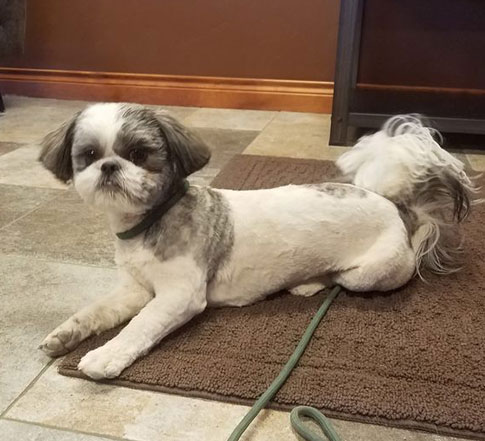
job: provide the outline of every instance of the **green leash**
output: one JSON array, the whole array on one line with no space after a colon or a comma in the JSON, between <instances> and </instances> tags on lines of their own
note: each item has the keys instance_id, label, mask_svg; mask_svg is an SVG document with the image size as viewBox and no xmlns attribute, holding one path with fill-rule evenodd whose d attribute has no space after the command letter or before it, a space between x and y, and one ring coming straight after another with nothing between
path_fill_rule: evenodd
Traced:
<instances>
[{"instance_id":1,"label":"green leash","mask_svg":"<svg viewBox=\"0 0 485 441\"><path fill-rule=\"evenodd\" d=\"M292 355L277 377L269 387L257 401L246 415L240 422L229 437L227 441L238 441L247 428L258 414L275 395L285 382L303 354L316 329L333 301L341 290L340 286L336 286L328 295L319 309L311 321ZM300 406L293 409L290 415L290 421L295 431L306 441L323 441L323 439L309 430L304 424L300 417L307 417L313 419L320 427L328 439L328 441L341 441L328 419L315 408Z\"/></svg>"},{"instance_id":2,"label":"green leash","mask_svg":"<svg viewBox=\"0 0 485 441\"><path fill-rule=\"evenodd\" d=\"M301 417L306 417L315 421L323 431L329 441L341 441L338 435L328 419L319 411L312 407L304 406L300 406L293 409L290 414L290 421L293 428L301 437L304 441L322 441L321 437L308 429L304 424Z\"/></svg>"}]
</instances>

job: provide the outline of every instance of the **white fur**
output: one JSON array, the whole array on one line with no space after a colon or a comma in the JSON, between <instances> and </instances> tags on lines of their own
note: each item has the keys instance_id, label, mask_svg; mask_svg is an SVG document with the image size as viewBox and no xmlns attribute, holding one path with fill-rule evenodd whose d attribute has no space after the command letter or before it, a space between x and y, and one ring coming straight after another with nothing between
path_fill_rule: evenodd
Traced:
<instances>
[{"instance_id":1,"label":"white fur","mask_svg":"<svg viewBox=\"0 0 485 441\"><path fill-rule=\"evenodd\" d=\"M96 190L95 184L101 174L101 166L106 162L110 161L115 155L111 154L75 175L73 184L76 190L85 202L104 209L119 212L137 214L144 212L147 207L143 206L135 205L120 193L110 195ZM142 186L141 182L146 182L150 180L150 176L142 172L140 168L135 167L123 158L116 159L125 165L123 174L125 183L131 188L136 191L140 198L144 198L148 193L147 188Z\"/></svg>"},{"instance_id":2,"label":"white fur","mask_svg":"<svg viewBox=\"0 0 485 441\"><path fill-rule=\"evenodd\" d=\"M340 199L304 186L287 186L274 189L253 191L238 191L220 190L230 204L234 220L235 232L235 242L230 263L218 273L208 290L208 303L214 305L248 305L284 288L293 288L314 280L320 280L310 284L321 288L330 272L341 274L342 281L346 278L352 278L352 290L387 289L403 285L411 276L414 270L413 254L408 242L407 232L394 205L382 197L370 192L363 198L353 195ZM373 267L355 283L352 273L353 269L361 266ZM300 289L293 292L300 294L305 290Z\"/></svg>"},{"instance_id":3,"label":"white fur","mask_svg":"<svg viewBox=\"0 0 485 441\"><path fill-rule=\"evenodd\" d=\"M465 166L462 162L440 147L433 136L440 134L432 129L423 125L418 116L410 115L399 115L388 120L380 131L370 136L365 136L348 152L343 154L337 161L337 165L344 174L350 177L355 185L371 190L392 200L404 199L410 195L415 185L427 177L428 170L432 167L439 169L447 169L457 176L464 185L470 186L471 182L464 170Z\"/></svg>"},{"instance_id":4,"label":"white fur","mask_svg":"<svg viewBox=\"0 0 485 441\"><path fill-rule=\"evenodd\" d=\"M168 334L202 311L206 306L247 305L287 287L296 295L308 296L328 285L339 284L353 291L388 290L403 286L415 273L415 254L408 233L395 205L378 192L388 197L406 193L408 182L419 178L421 170L431 164L452 168L460 175L464 175L462 165L441 149L424 132L414 133L405 130L401 136L393 137L388 132L393 129L385 126L384 131L360 141L352 151L337 162L345 173L352 176L356 185L371 190L353 191L356 187L349 185L345 196L336 196L311 186L287 186L268 190L246 191L218 190L229 205L234 229L234 243L229 257L207 285L207 276L190 253L167 260L160 260L141 238L116 242L116 261L120 271L120 284L113 294L80 311L46 337L42 345L43 350L53 356L67 352L91 334L104 331L132 318L119 335L101 347L85 355L78 366L80 370L94 379L115 377ZM84 116L81 129L104 141L109 151L121 122L113 116L116 104L97 108ZM99 205L105 203L114 233L133 224L133 215L121 201L110 202L98 200ZM92 166L75 177L76 188L87 201L94 202L89 192L100 171Z\"/></svg>"},{"instance_id":5,"label":"white fur","mask_svg":"<svg viewBox=\"0 0 485 441\"><path fill-rule=\"evenodd\" d=\"M103 149L105 156L94 164L74 176L74 187L85 202L106 209L126 213L139 213L144 211L147 207L134 206L132 202L119 193L112 195L96 191L96 183L101 173L101 167L106 162L111 161L114 157L123 164L124 182L141 198L145 198L148 192L147 187L141 184L146 183L152 178L140 168L135 166L128 161L116 155L114 151L114 145L117 140L117 135L123 123L119 113L119 105L115 103L100 103L88 107L80 116L76 126L75 139L90 139Z\"/></svg>"},{"instance_id":6,"label":"white fur","mask_svg":"<svg viewBox=\"0 0 485 441\"><path fill-rule=\"evenodd\" d=\"M388 290L402 285L410 279L414 271L414 258L405 229L394 205L387 200L371 192L364 198L350 196L344 199L338 199L304 186L288 186L275 189L254 191L236 191L220 190L230 205L234 221L235 241L230 261L220 271L207 287L204 281L206 276L189 256L162 262L143 246L142 241L117 242L116 260L124 280L115 293L76 314L47 337L43 344L44 350L53 356L71 349L88 336L113 327L135 316L120 334L102 347L88 353L80 362L79 369L94 379L115 377L169 333L202 311L207 305L216 306L230 305L243 306L262 299L270 293L290 287L293 294L306 296L314 294L325 286L328 272L336 272L339 276L327 283L339 283L353 290Z\"/></svg>"},{"instance_id":7,"label":"white fur","mask_svg":"<svg viewBox=\"0 0 485 441\"><path fill-rule=\"evenodd\" d=\"M145 255L142 250L137 254L131 255L130 262L124 269L127 273L132 271L134 276L147 286L149 292L157 293L141 311L129 311L138 313L118 335L103 346L86 354L79 363L79 369L89 376L95 379L116 377L139 357L145 354L165 336L204 310L206 306L206 287L204 283L204 275L189 256L176 258L167 262L160 262L153 256Z\"/></svg>"},{"instance_id":8,"label":"white fur","mask_svg":"<svg viewBox=\"0 0 485 441\"><path fill-rule=\"evenodd\" d=\"M467 217L469 209L472 204L483 202L472 198L479 190L465 172L465 164L440 147L436 139L442 140L441 135L434 129L424 125L420 115L398 115L387 120L380 132L361 138L354 148L337 159L337 167L356 185L378 193L405 208L416 217L416 229L410 238L416 261L416 272L422 278L421 270L423 266L438 274L446 274L454 272L461 268L456 258L462 250L461 244L448 241L450 236L460 237L457 225ZM454 214L446 216L445 209Z\"/></svg>"},{"instance_id":9,"label":"white fur","mask_svg":"<svg viewBox=\"0 0 485 441\"><path fill-rule=\"evenodd\" d=\"M76 128L76 135L78 138L87 137L100 144L108 153L112 153L115 140L123 122L119 117L119 105L116 103L101 103L90 106L81 113Z\"/></svg>"}]
</instances>

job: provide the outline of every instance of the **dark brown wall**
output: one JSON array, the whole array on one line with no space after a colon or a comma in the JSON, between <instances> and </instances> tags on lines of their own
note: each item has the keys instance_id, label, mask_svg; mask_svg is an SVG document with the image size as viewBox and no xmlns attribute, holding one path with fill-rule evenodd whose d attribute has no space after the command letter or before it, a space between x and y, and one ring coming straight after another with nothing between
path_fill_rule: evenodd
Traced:
<instances>
[{"instance_id":1,"label":"dark brown wall","mask_svg":"<svg viewBox=\"0 0 485 441\"><path fill-rule=\"evenodd\" d=\"M358 80L362 83L480 89L485 89L485 1L479 0L366 0L363 27L359 76Z\"/></svg>"},{"instance_id":2,"label":"dark brown wall","mask_svg":"<svg viewBox=\"0 0 485 441\"><path fill-rule=\"evenodd\" d=\"M23 56L1 63L6 66L114 72L285 79L328 81L333 80L339 11L339 0L116 0L87 0L77 1L55 0L29 0L27 10L26 52Z\"/></svg>"}]
</instances>

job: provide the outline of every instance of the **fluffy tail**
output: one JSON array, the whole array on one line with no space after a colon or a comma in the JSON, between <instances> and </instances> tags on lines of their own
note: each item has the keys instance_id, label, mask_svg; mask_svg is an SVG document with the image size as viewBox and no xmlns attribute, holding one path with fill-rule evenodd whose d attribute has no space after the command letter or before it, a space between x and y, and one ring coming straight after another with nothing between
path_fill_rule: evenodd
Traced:
<instances>
[{"instance_id":1,"label":"fluffy tail","mask_svg":"<svg viewBox=\"0 0 485 441\"><path fill-rule=\"evenodd\" d=\"M435 138L441 141L441 136L437 131L424 125L420 117L416 115L400 115L389 119L378 133L361 138L353 149L339 157L337 165L346 177L356 185L378 193L394 202L398 207L410 235L412 245L416 258L416 271L421 277L421 271L425 268L435 273L444 274L458 270L462 244L459 225L468 216L472 203L472 197L478 190L465 172L464 164L440 147Z\"/></svg>"}]
</instances>

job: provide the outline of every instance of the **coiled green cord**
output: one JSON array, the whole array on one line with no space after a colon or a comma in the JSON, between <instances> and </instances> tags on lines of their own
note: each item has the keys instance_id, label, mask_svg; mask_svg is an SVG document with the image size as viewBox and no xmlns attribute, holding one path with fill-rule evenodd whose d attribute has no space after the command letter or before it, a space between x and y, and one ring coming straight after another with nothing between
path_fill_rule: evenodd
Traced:
<instances>
[{"instance_id":1,"label":"coiled green cord","mask_svg":"<svg viewBox=\"0 0 485 441\"><path fill-rule=\"evenodd\" d=\"M306 441L322 441L321 437L308 429L304 424L301 417L307 417L315 421L323 431L329 441L341 441L338 435L328 419L319 411L312 407L302 406L298 406L291 411L290 418L291 424L294 430Z\"/></svg>"},{"instance_id":2,"label":"coiled green cord","mask_svg":"<svg viewBox=\"0 0 485 441\"><path fill-rule=\"evenodd\" d=\"M336 286L328 295L311 321L296 348L294 352L277 377L236 427L228 439L228 441L238 441L247 428L258 414L275 395L285 382L300 359L320 322L325 315L331 304L341 290L340 286ZM294 408L290 415L290 421L295 431L306 441L324 441L321 437L315 434L305 427L301 419L302 416L308 417L312 419L319 425L329 441L341 441L327 418L316 409L309 407L301 406Z\"/></svg>"}]
</instances>

